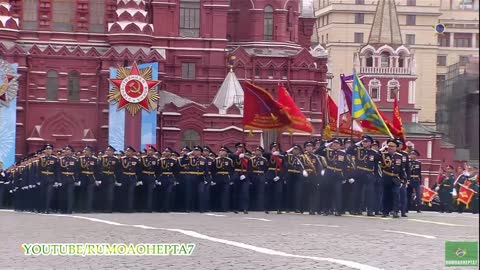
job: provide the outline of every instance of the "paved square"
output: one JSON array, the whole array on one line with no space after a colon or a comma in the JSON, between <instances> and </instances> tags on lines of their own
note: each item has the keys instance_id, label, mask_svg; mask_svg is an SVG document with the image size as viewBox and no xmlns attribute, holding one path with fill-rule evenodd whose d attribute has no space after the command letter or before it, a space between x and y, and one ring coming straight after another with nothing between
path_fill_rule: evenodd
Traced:
<instances>
[{"instance_id":1,"label":"paved square","mask_svg":"<svg viewBox=\"0 0 480 270\"><path fill-rule=\"evenodd\" d=\"M444 265L444 246L446 240L459 240L478 241L478 216L467 213L462 214L410 213L410 217L397 220L359 216L327 217L295 214L269 215L254 212L247 215L228 213L189 214L177 213L164 214L154 213L112 214L50 215L14 212L3 209L0 213L0 256L0 269L198 269L407 269L447 269ZM24 256L20 247L20 243L193 243L197 246L191 256Z\"/></svg>"}]
</instances>

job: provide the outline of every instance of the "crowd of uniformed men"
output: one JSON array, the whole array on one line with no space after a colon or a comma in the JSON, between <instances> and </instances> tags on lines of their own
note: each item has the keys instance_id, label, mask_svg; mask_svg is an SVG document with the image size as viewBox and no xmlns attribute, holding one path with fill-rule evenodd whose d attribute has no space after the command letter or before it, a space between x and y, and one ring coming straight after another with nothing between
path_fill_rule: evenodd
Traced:
<instances>
[{"instance_id":1,"label":"crowd of uniformed men","mask_svg":"<svg viewBox=\"0 0 480 270\"><path fill-rule=\"evenodd\" d=\"M368 216L380 215L384 216L405 217L409 208L420 212L421 200L421 163L416 159L419 154L416 150L402 151L403 141L399 139L390 139L380 148L379 142L366 135L357 144L350 139L335 138L328 141L318 140L305 142L303 146L296 144L286 151L282 151L279 143L272 143L268 152L258 145L250 153L244 143L236 143L234 151L222 146L216 155L208 146L184 147L179 154L168 147L159 152L153 146L139 153L130 146L122 153L110 146L95 155L92 147L86 146L82 152L75 153L73 148L69 146L54 154L54 147L48 143L41 151L30 155L6 170L0 169L0 206L11 206L18 211L32 211L44 213L57 212L63 213L88 212L177 211L230 211L247 213L251 210L282 213L281 211L339 216L346 212L356 215L362 215L364 211ZM440 195L445 190L451 191L451 187L440 183L438 188Z\"/></svg>"}]
</instances>

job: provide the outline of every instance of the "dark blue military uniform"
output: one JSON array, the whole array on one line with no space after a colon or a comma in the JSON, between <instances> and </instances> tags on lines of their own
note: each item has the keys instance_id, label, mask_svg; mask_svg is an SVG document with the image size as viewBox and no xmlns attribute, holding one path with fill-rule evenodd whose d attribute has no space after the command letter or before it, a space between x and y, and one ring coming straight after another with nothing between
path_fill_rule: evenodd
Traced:
<instances>
[{"instance_id":1,"label":"dark blue military uniform","mask_svg":"<svg viewBox=\"0 0 480 270\"><path fill-rule=\"evenodd\" d=\"M233 160L235 167L233 177L233 205L234 213L238 213L239 210L244 212L246 214L248 213L249 193L250 184L250 180L248 176L248 159L244 153L236 152L238 153L232 153L228 156ZM237 143L235 148L243 147L243 144Z\"/></svg>"},{"instance_id":2,"label":"dark blue military uniform","mask_svg":"<svg viewBox=\"0 0 480 270\"><path fill-rule=\"evenodd\" d=\"M213 179L215 194L214 198L218 201L213 205L217 206L220 211L224 212L229 209L230 195L231 190L230 190L233 172L234 172L234 166L232 158L226 157L217 157L214 162L214 175ZM228 153L230 152L227 147L222 147L220 151Z\"/></svg>"},{"instance_id":3,"label":"dark blue military uniform","mask_svg":"<svg viewBox=\"0 0 480 270\"><path fill-rule=\"evenodd\" d=\"M114 198L114 194L115 186L120 184L121 171L120 168L120 162L118 158L112 155L105 155L99 158L99 171L101 184L100 187L103 199L102 200L102 207L103 212L111 213L113 209ZM116 150L110 146L106 149L113 152Z\"/></svg>"},{"instance_id":4,"label":"dark blue military uniform","mask_svg":"<svg viewBox=\"0 0 480 270\"><path fill-rule=\"evenodd\" d=\"M400 209L400 195L399 190L402 183L402 179L405 179L404 172L404 166L402 163L403 157L400 153L396 152L390 154L386 151L381 153L381 157L382 177L384 188L384 195L383 206L384 204L383 215L384 217L388 216L393 209L393 218L398 218L399 217L398 213ZM389 140L388 145L392 147L394 146L398 147L398 143L393 140Z\"/></svg>"},{"instance_id":5,"label":"dark blue military uniform","mask_svg":"<svg viewBox=\"0 0 480 270\"><path fill-rule=\"evenodd\" d=\"M159 166L159 159L152 155L148 156L149 155L140 157L141 173L141 179L143 187L143 199L140 203L144 208L143 210L147 212L152 212L153 197L154 189L156 185L156 180L158 179L160 171ZM157 152L155 148L151 146L148 150L149 151Z\"/></svg>"},{"instance_id":6,"label":"dark blue military uniform","mask_svg":"<svg viewBox=\"0 0 480 270\"><path fill-rule=\"evenodd\" d=\"M286 173L285 160L285 155L280 154L279 150L280 146L276 143L272 143L270 148L277 147L277 151L271 152L264 155L268 162L268 170L265 175L267 183L268 181L267 187L270 187L267 191L268 196L267 202L273 203L273 207L277 212L277 214L281 214L282 204L282 196L285 178ZM269 207L269 205L266 206Z\"/></svg>"},{"instance_id":7,"label":"dark blue military uniform","mask_svg":"<svg viewBox=\"0 0 480 270\"><path fill-rule=\"evenodd\" d=\"M438 185L439 188L438 193L440 201L440 210L442 213L446 211L447 213L451 213L452 197L452 193L454 186L454 175L451 173L447 173L446 175L442 176L442 177Z\"/></svg>"},{"instance_id":8,"label":"dark blue military uniform","mask_svg":"<svg viewBox=\"0 0 480 270\"><path fill-rule=\"evenodd\" d=\"M399 152L402 156L402 168L403 172L401 178L402 181L399 192L400 194L400 206L401 214L403 217L407 217L406 214L408 211L408 204L409 200L407 191L410 177L410 162L408 153L404 151L399 151ZM400 141L398 142L404 144L402 143L404 142Z\"/></svg>"},{"instance_id":9,"label":"dark blue military uniform","mask_svg":"<svg viewBox=\"0 0 480 270\"><path fill-rule=\"evenodd\" d=\"M79 164L77 159L73 157L61 157L59 160L59 167L57 181L59 185L58 192L59 205L58 205L60 212L64 213L71 214L73 210L74 196L74 192L75 184L81 185L79 175L80 170Z\"/></svg>"},{"instance_id":10,"label":"dark blue military uniform","mask_svg":"<svg viewBox=\"0 0 480 270\"><path fill-rule=\"evenodd\" d=\"M91 212L93 207L96 190L98 191L97 187L101 184L101 178L99 174L99 161L96 157L92 156L79 156L80 171L80 185L82 192L81 191L82 200L79 200L84 204L80 206L82 210L87 213Z\"/></svg>"},{"instance_id":11,"label":"dark blue military uniform","mask_svg":"<svg viewBox=\"0 0 480 270\"><path fill-rule=\"evenodd\" d=\"M319 157L312 152L305 151L303 158L305 170L308 174L308 176L303 178L305 181L304 186L305 196L307 200L309 212L310 215L313 215L317 212L321 212L319 198L320 200L320 184L323 179L324 168ZM314 147L313 142L306 142L304 145L305 149L308 146Z\"/></svg>"},{"instance_id":12,"label":"dark blue military uniform","mask_svg":"<svg viewBox=\"0 0 480 270\"><path fill-rule=\"evenodd\" d=\"M415 192L415 202L414 200L416 212L420 212L421 204L421 197L422 199L421 189L422 173L421 175L422 169L421 162L417 160L410 160L410 174L409 172L410 178L410 182L409 184L412 190L412 192ZM418 151L414 150L410 153L418 156L419 155Z\"/></svg>"},{"instance_id":13,"label":"dark blue military uniform","mask_svg":"<svg viewBox=\"0 0 480 270\"><path fill-rule=\"evenodd\" d=\"M202 198L204 190L205 180L208 175L207 168L207 163L206 159L202 156L192 156L184 155L180 160L180 164L183 168L182 172L185 190L184 196L185 210L187 212L193 211L194 207L195 197L199 200ZM203 151L200 146L195 146L193 151ZM195 187L198 190L195 194ZM204 209L200 209L201 212Z\"/></svg>"},{"instance_id":14,"label":"dark blue military uniform","mask_svg":"<svg viewBox=\"0 0 480 270\"><path fill-rule=\"evenodd\" d=\"M39 171L39 181L36 186L40 185L42 191L41 194L41 199L42 205L39 211L49 213L51 210L51 206L53 198L54 193L53 186L56 181L56 178L58 170L58 159L52 155L48 156L44 156L40 158L38 173ZM50 148L52 146L45 146Z\"/></svg>"},{"instance_id":15,"label":"dark blue military uniform","mask_svg":"<svg viewBox=\"0 0 480 270\"><path fill-rule=\"evenodd\" d=\"M265 206L266 198L265 200L266 180L265 175L268 169L268 161L265 157L261 156L255 156L249 159L248 168L248 176L250 180L253 185L254 189L255 209L258 211L265 211ZM255 151L260 151L263 155L263 148L259 146Z\"/></svg>"},{"instance_id":16,"label":"dark blue military uniform","mask_svg":"<svg viewBox=\"0 0 480 270\"><path fill-rule=\"evenodd\" d=\"M301 174L304 170L304 163L301 146L296 144L292 147L292 151L297 151L301 154L296 155L294 153L290 154L287 154L286 159L285 166L287 173L287 196L290 201L288 209L293 210L298 214L302 210L301 199L301 195L303 192L303 181L304 176Z\"/></svg>"},{"instance_id":17,"label":"dark blue military uniform","mask_svg":"<svg viewBox=\"0 0 480 270\"><path fill-rule=\"evenodd\" d=\"M162 211L169 212L172 210L173 194L174 194L173 189L175 185L176 177L179 171L179 164L178 160L170 156L171 157L165 157L160 159L160 175L159 182L157 182L157 186L161 185L161 192L159 192L159 196L156 198L161 201L159 201L159 205L161 205L160 210ZM171 148L167 147L165 151L172 153L173 151Z\"/></svg>"},{"instance_id":18,"label":"dark blue military uniform","mask_svg":"<svg viewBox=\"0 0 480 270\"><path fill-rule=\"evenodd\" d=\"M138 177L141 173L141 168L139 159L135 156L124 156L120 158L121 180L121 187L122 201L120 203L123 207L120 208L127 213L133 212L134 208L135 193L135 189L138 184L140 180ZM127 147L126 151L132 152L136 152L134 148L130 147Z\"/></svg>"}]
</instances>

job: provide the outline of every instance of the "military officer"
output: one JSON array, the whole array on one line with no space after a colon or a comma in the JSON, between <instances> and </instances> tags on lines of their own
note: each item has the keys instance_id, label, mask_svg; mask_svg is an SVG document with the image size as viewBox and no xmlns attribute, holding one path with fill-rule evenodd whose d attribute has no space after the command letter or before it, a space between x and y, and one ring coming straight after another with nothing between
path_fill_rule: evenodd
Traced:
<instances>
[{"instance_id":1,"label":"military officer","mask_svg":"<svg viewBox=\"0 0 480 270\"><path fill-rule=\"evenodd\" d=\"M254 156L249 160L248 167L248 176L253 186L255 203L255 207L257 211L265 211L268 215L269 211L265 209L265 197L266 181L265 174L268 169L268 163L267 159L263 155L265 150L261 146L257 146L254 151Z\"/></svg>"},{"instance_id":2,"label":"military officer","mask_svg":"<svg viewBox=\"0 0 480 270\"><path fill-rule=\"evenodd\" d=\"M438 193L440 200L440 209L441 213L448 212L446 213L451 213L452 199L453 199L452 194L452 192L454 188L454 173L453 175L454 170L453 166L449 165L448 165L445 170L446 172L443 174L439 176L438 186L437 184L436 190Z\"/></svg>"},{"instance_id":3,"label":"military officer","mask_svg":"<svg viewBox=\"0 0 480 270\"><path fill-rule=\"evenodd\" d=\"M387 217L393 209L393 218L399 218L398 213L400 209L400 193L399 195L400 186L402 183L402 179L406 178L404 174L404 165L402 164L403 156L397 151L399 144L397 140L393 139L389 139L387 142L387 150L381 152L382 181L384 186L383 217Z\"/></svg>"},{"instance_id":4,"label":"military officer","mask_svg":"<svg viewBox=\"0 0 480 270\"><path fill-rule=\"evenodd\" d=\"M417 157L420 156L419 152L416 150L411 150L410 153L410 186L412 187L412 191L415 192L415 208L418 213L422 212L421 211L421 196L422 198L421 189L421 184L422 174L421 176L422 169L421 162L417 160Z\"/></svg>"},{"instance_id":5,"label":"military officer","mask_svg":"<svg viewBox=\"0 0 480 270\"><path fill-rule=\"evenodd\" d=\"M282 204L282 197L283 189L285 178L285 169L284 162L285 156L281 154L281 148L279 143L274 142L270 144L270 151L264 155L268 162L268 170L265 176L268 183L266 187L269 187L268 193L268 197L267 202L273 202L274 209L277 211L277 214L281 214Z\"/></svg>"},{"instance_id":6,"label":"military officer","mask_svg":"<svg viewBox=\"0 0 480 270\"><path fill-rule=\"evenodd\" d=\"M302 201L303 186L304 178L309 176L305 169L303 151L302 147L298 144L294 144L288 151L287 149L286 163L285 165L287 173L287 192L289 192L290 204L289 208L295 211L295 213L300 213L302 210L303 212L301 203Z\"/></svg>"},{"instance_id":7,"label":"military officer","mask_svg":"<svg viewBox=\"0 0 480 270\"><path fill-rule=\"evenodd\" d=\"M199 200L202 198L204 190L205 180L208 174L207 169L207 164L206 159L202 155L203 149L200 145L195 145L192 152L186 154L180 159L180 163L183 167L185 188L185 192L184 196L185 202L185 208L186 212L192 211L194 207L195 197ZM200 208L200 212L204 212L204 209ZM195 187L198 190L195 194Z\"/></svg>"},{"instance_id":8,"label":"military officer","mask_svg":"<svg viewBox=\"0 0 480 270\"><path fill-rule=\"evenodd\" d=\"M200 203L199 207L204 211L209 211L211 208L211 199L210 201L211 193L211 184L213 180L213 176L215 163L215 155L210 147L204 145L203 150L203 157L205 157L207 165L207 175L204 182L204 187L200 186L199 188L203 188L203 195L201 199L200 197Z\"/></svg>"},{"instance_id":9,"label":"military officer","mask_svg":"<svg viewBox=\"0 0 480 270\"><path fill-rule=\"evenodd\" d=\"M161 211L168 212L172 211L173 193L173 189L175 185L176 179L176 175L178 174L180 167L177 159L172 155L174 151L170 147L166 147L163 152L165 156L160 159L160 174L159 181L155 182L160 192L160 196L158 197Z\"/></svg>"},{"instance_id":10,"label":"military officer","mask_svg":"<svg viewBox=\"0 0 480 270\"><path fill-rule=\"evenodd\" d=\"M382 215L383 211L383 191L384 189L382 179L382 170L380 165L381 161L380 159L379 159L376 165L377 168L374 173L375 177L374 191L375 197L375 215ZM380 143L378 140L374 140L371 146L371 148L380 158L380 154L379 147Z\"/></svg>"},{"instance_id":11,"label":"military officer","mask_svg":"<svg viewBox=\"0 0 480 270\"><path fill-rule=\"evenodd\" d=\"M99 162L97 157L93 156L93 148L90 146L86 146L83 150L83 155L79 157L80 171L80 181L83 193L80 195L84 198L81 200L83 204L80 209L89 214L92 210L95 196L96 189L100 186L102 182L99 176ZM100 197L96 196L98 198Z\"/></svg>"},{"instance_id":12,"label":"military officer","mask_svg":"<svg viewBox=\"0 0 480 270\"><path fill-rule=\"evenodd\" d=\"M233 185L233 198L234 206L233 204L234 213L238 213L239 210L244 212L244 214L248 214L249 191L250 179L248 179L248 158L246 152L245 145L242 143L235 143L236 153L231 153L229 157L234 161L234 165L235 167L233 176L232 176L234 184Z\"/></svg>"},{"instance_id":13,"label":"military officer","mask_svg":"<svg viewBox=\"0 0 480 270\"><path fill-rule=\"evenodd\" d=\"M402 160L403 172L402 174L404 178L401 179L402 181L399 192L400 194L400 204L401 216L403 217L407 217L406 213L408 212L408 201L407 192L410 176L410 166L409 155L405 150L404 152L403 147L405 143L402 139L398 138L397 141L399 146L398 146L397 150L402 156Z\"/></svg>"},{"instance_id":14,"label":"military officer","mask_svg":"<svg viewBox=\"0 0 480 270\"><path fill-rule=\"evenodd\" d=\"M234 172L234 167L233 160L227 156L231 151L226 147L224 146L219 149L219 156L215 159L214 164L214 175L213 184L215 192L213 193L217 196L213 196L219 201L215 204L221 212L225 212L229 209L230 195L231 180Z\"/></svg>"},{"instance_id":15,"label":"military officer","mask_svg":"<svg viewBox=\"0 0 480 270\"><path fill-rule=\"evenodd\" d=\"M303 157L305 164L305 169L308 174L308 176L304 178L306 180L304 185L305 189L305 196L308 200L309 215L313 215L317 212L320 213L321 209L319 209L319 187L322 180L324 173L324 169L320 159L317 155L314 154L314 143L310 141L304 143L304 147L305 151Z\"/></svg>"},{"instance_id":16,"label":"military officer","mask_svg":"<svg viewBox=\"0 0 480 270\"><path fill-rule=\"evenodd\" d=\"M342 143L341 139L335 138L325 145L325 146L321 151L321 155L325 158L326 168L326 173L325 177L326 181L325 193L326 191L325 197L329 199L329 206L323 214L328 215L331 211L336 216L341 216L342 202L342 186L344 179L343 171L346 169L348 163L347 154L344 150L341 150ZM333 199L331 196L333 193Z\"/></svg>"},{"instance_id":17,"label":"military officer","mask_svg":"<svg viewBox=\"0 0 480 270\"><path fill-rule=\"evenodd\" d=\"M61 213L71 214L73 209L74 197L74 189L75 185L80 186L81 184L79 176L80 169L78 161L73 155L74 151L71 146L66 146L64 149L64 155L58 160L59 166L57 181L59 200L59 209Z\"/></svg>"},{"instance_id":18,"label":"military officer","mask_svg":"<svg viewBox=\"0 0 480 270\"><path fill-rule=\"evenodd\" d=\"M125 199L122 209L126 212L129 213L133 212L134 207L135 193L135 187L144 184L137 176L141 174L141 169L139 160L136 156L136 151L132 146L128 146L125 151L125 156L120 158L121 180L121 189Z\"/></svg>"},{"instance_id":19,"label":"military officer","mask_svg":"<svg viewBox=\"0 0 480 270\"><path fill-rule=\"evenodd\" d=\"M101 183L100 188L102 195L102 211L106 213L111 213L113 209L114 195L115 186L122 185L118 182L120 182L120 162L114 154L116 151L115 147L109 145L105 151L105 155L99 156L99 171L100 179Z\"/></svg>"},{"instance_id":20,"label":"military officer","mask_svg":"<svg viewBox=\"0 0 480 270\"><path fill-rule=\"evenodd\" d=\"M145 208L143 210L147 212L152 212L153 199L154 187L155 189L157 179L159 179L159 175L160 171L159 162L158 158L153 155L158 151L154 146L149 146L147 149L146 155L140 158L141 173L141 180L143 184L144 189L143 198L139 198L145 201L141 201L141 205Z\"/></svg>"},{"instance_id":21,"label":"military officer","mask_svg":"<svg viewBox=\"0 0 480 270\"><path fill-rule=\"evenodd\" d=\"M348 153L355 157L357 173L353 192L354 198L354 206L361 206L362 191L365 191L366 204L368 216L374 216L375 208L375 193L374 186L376 181L375 173L378 169L378 163L380 158L377 152L371 149L371 145L373 142L372 136L364 135L359 143L357 143L352 147L347 150ZM362 214L362 208L357 207L352 210L358 214Z\"/></svg>"},{"instance_id":22,"label":"military officer","mask_svg":"<svg viewBox=\"0 0 480 270\"><path fill-rule=\"evenodd\" d=\"M43 149L44 149L44 155L40 158L39 169L39 182L37 182L37 186L40 186L42 191L41 197L42 205L40 208L40 212L50 213L53 196L54 188L53 186L56 181L56 177L58 169L58 161L57 157L53 156L53 146L50 144L46 144Z\"/></svg>"}]
</instances>

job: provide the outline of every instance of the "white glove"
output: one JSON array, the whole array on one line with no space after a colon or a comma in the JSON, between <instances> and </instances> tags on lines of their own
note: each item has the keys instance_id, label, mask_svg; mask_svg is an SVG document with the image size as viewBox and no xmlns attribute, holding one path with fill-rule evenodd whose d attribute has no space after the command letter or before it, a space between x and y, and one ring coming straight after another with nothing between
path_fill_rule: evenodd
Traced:
<instances>
[{"instance_id":1,"label":"white glove","mask_svg":"<svg viewBox=\"0 0 480 270\"><path fill-rule=\"evenodd\" d=\"M95 181L95 183L98 187L102 182L100 181Z\"/></svg>"},{"instance_id":2,"label":"white glove","mask_svg":"<svg viewBox=\"0 0 480 270\"><path fill-rule=\"evenodd\" d=\"M77 182L75 182L75 186L81 186L81 182L79 181ZM61 185L61 184L60 183L60 185Z\"/></svg>"},{"instance_id":3,"label":"white glove","mask_svg":"<svg viewBox=\"0 0 480 270\"><path fill-rule=\"evenodd\" d=\"M246 179L246 176L245 175L241 175L240 178L240 180L242 180Z\"/></svg>"},{"instance_id":4,"label":"white glove","mask_svg":"<svg viewBox=\"0 0 480 270\"><path fill-rule=\"evenodd\" d=\"M39 182L37 182L37 185L40 186L42 184Z\"/></svg>"},{"instance_id":5,"label":"white glove","mask_svg":"<svg viewBox=\"0 0 480 270\"><path fill-rule=\"evenodd\" d=\"M384 146L380 149L379 150L379 151L383 151L389 146L386 145Z\"/></svg>"},{"instance_id":6,"label":"white glove","mask_svg":"<svg viewBox=\"0 0 480 270\"><path fill-rule=\"evenodd\" d=\"M0 181L0 184L4 184L4 181Z\"/></svg>"},{"instance_id":7,"label":"white glove","mask_svg":"<svg viewBox=\"0 0 480 270\"><path fill-rule=\"evenodd\" d=\"M272 153L272 155L277 156L280 154L279 151L276 151Z\"/></svg>"},{"instance_id":8,"label":"white glove","mask_svg":"<svg viewBox=\"0 0 480 270\"><path fill-rule=\"evenodd\" d=\"M348 181L344 180L343 179L342 184L346 184L346 182Z\"/></svg>"},{"instance_id":9,"label":"white glove","mask_svg":"<svg viewBox=\"0 0 480 270\"><path fill-rule=\"evenodd\" d=\"M122 186L122 184L118 182L115 182L115 186L119 186L118 187Z\"/></svg>"},{"instance_id":10,"label":"white glove","mask_svg":"<svg viewBox=\"0 0 480 270\"><path fill-rule=\"evenodd\" d=\"M2 177L5 177L5 173L2 171L0 174Z\"/></svg>"},{"instance_id":11,"label":"white glove","mask_svg":"<svg viewBox=\"0 0 480 270\"><path fill-rule=\"evenodd\" d=\"M54 188L58 187L59 183L57 182L56 181L53 185Z\"/></svg>"},{"instance_id":12,"label":"white glove","mask_svg":"<svg viewBox=\"0 0 480 270\"><path fill-rule=\"evenodd\" d=\"M33 188L35 186L33 185L29 185L29 188Z\"/></svg>"},{"instance_id":13,"label":"white glove","mask_svg":"<svg viewBox=\"0 0 480 270\"><path fill-rule=\"evenodd\" d=\"M277 176L272 179L276 182L280 179L280 178L281 177Z\"/></svg>"},{"instance_id":14,"label":"white glove","mask_svg":"<svg viewBox=\"0 0 480 270\"><path fill-rule=\"evenodd\" d=\"M245 156L242 152L239 156L239 158L244 158Z\"/></svg>"},{"instance_id":15,"label":"white glove","mask_svg":"<svg viewBox=\"0 0 480 270\"><path fill-rule=\"evenodd\" d=\"M13 194L14 190L11 190L8 192Z\"/></svg>"},{"instance_id":16,"label":"white glove","mask_svg":"<svg viewBox=\"0 0 480 270\"><path fill-rule=\"evenodd\" d=\"M174 185L179 185L180 183L176 181L175 180Z\"/></svg>"},{"instance_id":17,"label":"white glove","mask_svg":"<svg viewBox=\"0 0 480 270\"><path fill-rule=\"evenodd\" d=\"M7 185L10 184L10 181L8 181L3 184Z\"/></svg>"},{"instance_id":18,"label":"white glove","mask_svg":"<svg viewBox=\"0 0 480 270\"><path fill-rule=\"evenodd\" d=\"M230 185L233 185L234 183L235 182L230 182Z\"/></svg>"},{"instance_id":19,"label":"white glove","mask_svg":"<svg viewBox=\"0 0 480 270\"><path fill-rule=\"evenodd\" d=\"M206 181L204 181L204 184L207 185L209 183Z\"/></svg>"},{"instance_id":20,"label":"white glove","mask_svg":"<svg viewBox=\"0 0 480 270\"><path fill-rule=\"evenodd\" d=\"M143 182L141 181L137 181L136 186L144 185L143 184Z\"/></svg>"},{"instance_id":21,"label":"white glove","mask_svg":"<svg viewBox=\"0 0 480 270\"><path fill-rule=\"evenodd\" d=\"M325 172L324 168L321 172L321 176L324 176L325 174Z\"/></svg>"},{"instance_id":22,"label":"white glove","mask_svg":"<svg viewBox=\"0 0 480 270\"><path fill-rule=\"evenodd\" d=\"M330 143L326 143L325 146L326 147L328 147L334 143L332 142L328 142Z\"/></svg>"},{"instance_id":23,"label":"white glove","mask_svg":"<svg viewBox=\"0 0 480 270\"><path fill-rule=\"evenodd\" d=\"M212 181L210 184L212 186L216 185L216 183Z\"/></svg>"},{"instance_id":24,"label":"white glove","mask_svg":"<svg viewBox=\"0 0 480 270\"><path fill-rule=\"evenodd\" d=\"M155 185L160 186L161 184L161 182L157 180L155 180Z\"/></svg>"},{"instance_id":25,"label":"white glove","mask_svg":"<svg viewBox=\"0 0 480 270\"><path fill-rule=\"evenodd\" d=\"M361 146L362 142L363 141L360 141L354 144L357 146Z\"/></svg>"},{"instance_id":26,"label":"white glove","mask_svg":"<svg viewBox=\"0 0 480 270\"><path fill-rule=\"evenodd\" d=\"M452 197L457 197L457 192L455 188L453 188L451 193L452 195Z\"/></svg>"},{"instance_id":27,"label":"white glove","mask_svg":"<svg viewBox=\"0 0 480 270\"><path fill-rule=\"evenodd\" d=\"M463 174L463 175L468 177L469 175L468 171L464 171Z\"/></svg>"},{"instance_id":28,"label":"white glove","mask_svg":"<svg viewBox=\"0 0 480 270\"><path fill-rule=\"evenodd\" d=\"M191 151L187 153L187 156L191 156L189 155L193 154L193 151Z\"/></svg>"},{"instance_id":29,"label":"white glove","mask_svg":"<svg viewBox=\"0 0 480 270\"><path fill-rule=\"evenodd\" d=\"M351 184L352 184L356 181L352 178L351 178L347 180L349 181L348 182Z\"/></svg>"},{"instance_id":30,"label":"white glove","mask_svg":"<svg viewBox=\"0 0 480 270\"><path fill-rule=\"evenodd\" d=\"M302 173L304 177L308 177L309 175L307 171L305 170L304 169Z\"/></svg>"},{"instance_id":31,"label":"white glove","mask_svg":"<svg viewBox=\"0 0 480 270\"><path fill-rule=\"evenodd\" d=\"M438 191L440 188L438 185L435 189L435 191Z\"/></svg>"}]
</instances>

